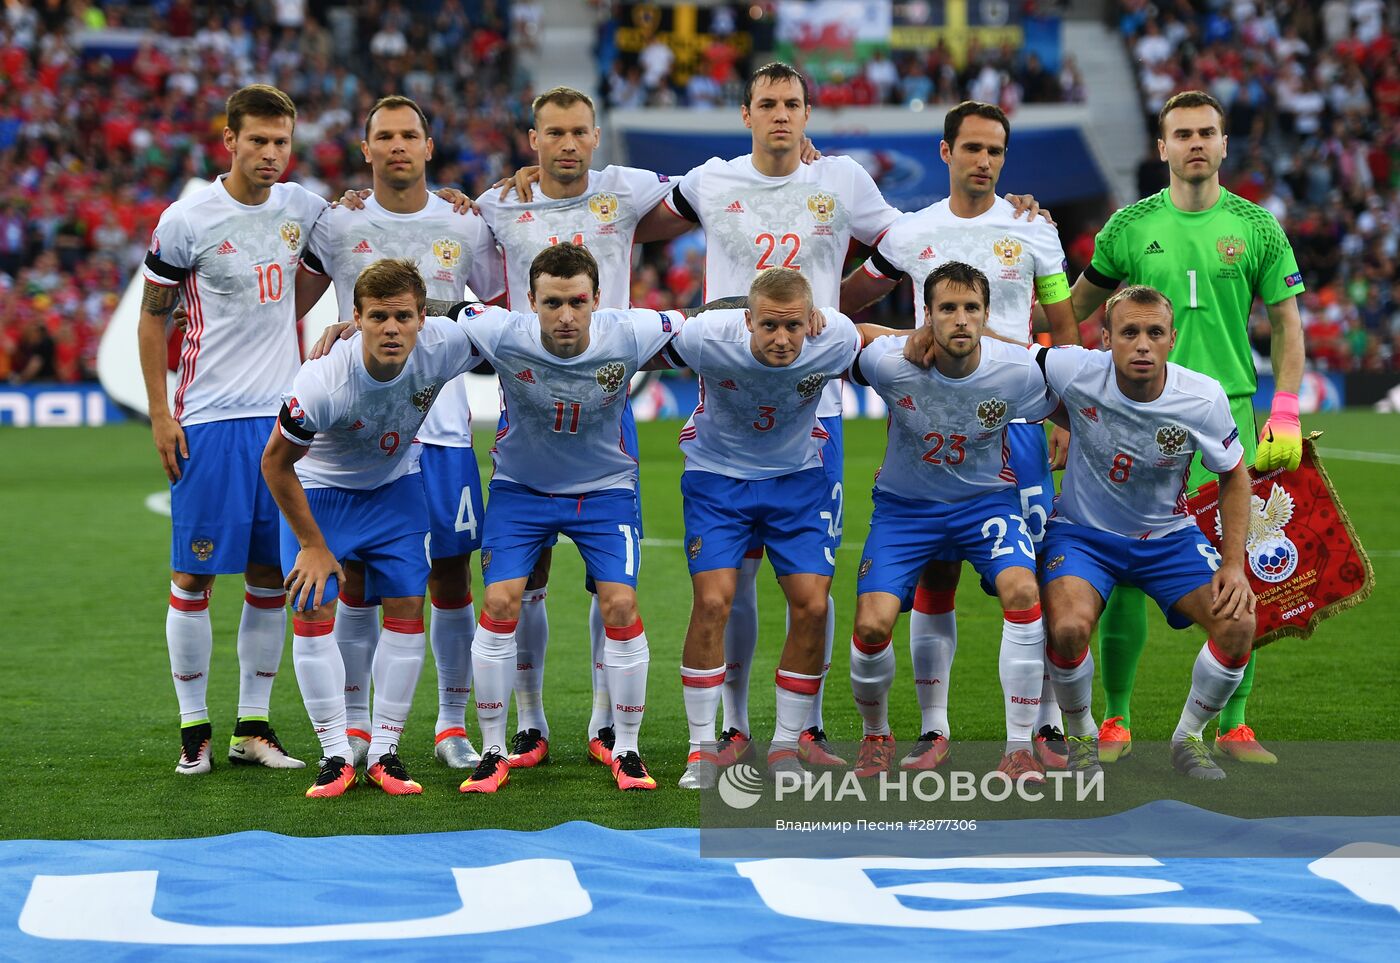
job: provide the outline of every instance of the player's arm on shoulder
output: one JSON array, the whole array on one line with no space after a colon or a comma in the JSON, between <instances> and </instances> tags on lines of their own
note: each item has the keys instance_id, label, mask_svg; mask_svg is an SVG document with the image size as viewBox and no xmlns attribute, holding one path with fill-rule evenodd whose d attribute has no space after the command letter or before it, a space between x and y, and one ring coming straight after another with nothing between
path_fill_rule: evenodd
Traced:
<instances>
[{"instance_id":1,"label":"player's arm on shoulder","mask_svg":"<svg viewBox=\"0 0 1400 963\"><path fill-rule=\"evenodd\" d=\"M305 259L311 257L309 251L295 277L295 310L297 318L303 318L319 301L331 284L331 277L323 271L318 273L319 261L313 266L308 266Z\"/></svg>"},{"instance_id":2,"label":"player's arm on shoulder","mask_svg":"<svg viewBox=\"0 0 1400 963\"><path fill-rule=\"evenodd\" d=\"M897 286L904 274L887 261L877 249L867 260L850 272L842 282L840 289L840 307L843 312L850 314L863 309L883 298Z\"/></svg>"},{"instance_id":3,"label":"player's arm on shoulder","mask_svg":"<svg viewBox=\"0 0 1400 963\"><path fill-rule=\"evenodd\" d=\"M332 574L344 580L344 572L327 546L309 505L305 491L295 473L294 466L307 452L314 434L300 426L287 404L283 404L277 424L272 431L262 457L261 470L270 492L301 546L294 565L283 583L291 594L294 611L320 607L323 601L328 580Z\"/></svg>"},{"instance_id":4,"label":"player's arm on shoulder","mask_svg":"<svg viewBox=\"0 0 1400 963\"><path fill-rule=\"evenodd\" d=\"M1076 323L1087 319L1104 304L1117 288L1119 280L1103 274L1090 264L1075 282L1071 289L1071 297L1070 301Z\"/></svg>"},{"instance_id":5,"label":"player's arm on shoulder","mask_svg":"<svg viewBox=\"0 0 1400 963\"><path fill-rule=\"evenodd\" d=\"M747 294L714 299L696 307L683 309L686 317L692 317L706 311L732 309L745 309L748 305Z\"/></svg>"},{"instance_id":6,"label":"player's arm on shoulder","mask_svg":"<svg viewBox=\"0 0 1400 963\"><path fill-rule=\"evenodd\" d=\"M1219 475L1219 503L1222 535L1221 550L1221 563L1212 580L1213 598L1212 612L1217 615L1237 619L1255 611L1255 597L1244 570L1245 556L1245 541L1248 529L1251 498L1251 479L1241 456L1234 468Z\"/></svg>"},{"instance_id":7,"label":"player's arm on shoulder","mask_svg":"<svg viewBox=\"0 0 1400 963\"><path fill-rule=\"evenodd\" d=\"M642 243L673 239L687 233L699 225L700 219L691 201L682 190L682 185L693 179L688 175L675 185L674 189L641 218L634 236L635 242Z\"/></svg>"},{"instance_id":8,"label":"player's arm on shoulder","mask_svg":"<svg viewBox=\"0 0 1400 963\"><path fill-rule=\"evenodd\" d=\"M907 331L869 323L855 323L856 329L859 335L861 348L867 347L878 338L887 336L900 337L910 333Z\"/></svg>"}]
</instances>

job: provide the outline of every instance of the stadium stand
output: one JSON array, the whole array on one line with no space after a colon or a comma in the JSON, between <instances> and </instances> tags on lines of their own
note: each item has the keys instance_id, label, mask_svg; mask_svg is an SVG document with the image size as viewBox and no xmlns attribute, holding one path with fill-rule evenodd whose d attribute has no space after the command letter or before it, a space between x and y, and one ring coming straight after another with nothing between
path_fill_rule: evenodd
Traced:
<instances>
[{"instance_id":1,"label":"stadium stand","mask_svg":"<svg viewBox=\"0 0 1400 963\"><path fill-rule=\"evenodd\" d=\"M224 169L222 103L230 91L247 82L273 82L291 94L300 108L291 178L327 196L369 178L360 156L359 118L384 90L417 97L433 119L436 153L430 179L475 192L528 159L530 84L509 41L513 33L532 35L538 12L513 15L508 4L494 0L442 0L431 17L420 16L422 6L397 2L248 4L233 8L176 0L152 5L7 3L0 25L0 375L15 382L91 380L99 336L126 282L138 266L157 218L190 177L210 177Z\"/></svg>"},{"instance_id":2,"label":"stadium stand","mask_svg":"<svg viewBox=\"0 0 1400 963\"><path fill-rule=\"evenodd\" d=\"M1342 372L1395 370L1400 352L1400 284L1397 280L1397 246L1400 240L1400 82L1394 27L1400 5L1373 0L1330 0L1321 4L1239 3L1152 4L1142 0L1118 3L1118 27L1137 68L1148 136L1155 137L1156 113L1172 92L1192 88L1210 90L1229 110L1230 153L1222 176L1228 189L1273 211L1290 237L1309 290L1300 301L1310 361L1320 369ZM1165 170L1152 148L1140 168L1138 191L1143 196L1164 187ZM1268 354L1269 324L1258 307L1251 321L1252 340L1260 354ZM1072 263L1087 258L1082 237L1067 246Z\"/></svg>"}]
</instances>

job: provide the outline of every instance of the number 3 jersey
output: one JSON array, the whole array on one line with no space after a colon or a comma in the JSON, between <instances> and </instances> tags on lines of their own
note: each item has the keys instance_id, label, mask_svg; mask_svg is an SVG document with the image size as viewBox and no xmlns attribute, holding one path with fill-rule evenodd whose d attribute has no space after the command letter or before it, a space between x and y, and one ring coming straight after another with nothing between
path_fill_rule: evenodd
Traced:
<instances>
[{"instance_id":1,"label":"number 3 jersey","mask_svg":"<svg viewBox=\"0 0 1400 963\"><path fill-rule=\"evenodd\" d=\"M314 224L328 206L326 201L294 183L273 184L267 201L257 206L241 204L228 193L221 176L215 183L179 199L163 212L153 233L144 268L144 278L155 285L180 288L189 317L180 357L172 414L184 426L229 419L275 416L301 361L295 326L295 277Z\"/></svg>"},{"instance_id":2,"label":"number 3 jersey","mask_svg":"<svg viewBox=\"0 0 1400 963\"><path fill-rule=\"evenodd\" d=\"M1241 462L1242 448L1225 393L1216 380L1169 362L1164 390L1155 401L1144 403L1128 399L1119 388L1111 353L1071 346L1040 350L1045 380L1063 402L1071 421L1071 439L1066 468L1052 518L1141 539L1158 538L1194 524L1186 509L1186 487L1193 454L1199 450L1204 467L1219 474L1230 471Z\"/></svg>"},{"instance_id":3,"label":"number 3 jersey","mask_svg":"<svg viewBox=\"0 0 1400 963\"><path fill-rule=\"evenodd\" d=\"M859 355L854 370L857 380L871 385L886 403L889 411L887 447L882 465L876 476L876 489L909 499L950 503L1013 487L1017 479L1010 467L1005 427L1012 420L1040 421L1056 408L1057 400L1048 390L1031 350L984 336L979 365L970 375L954 380L933 369L922 369L902 357L907 337L884 336L874 341Z\"/></svg>"},{"instance_id":4,"label":"number 3 jersey","mask_svg":"<svg viewBox=\"0 0 1400 963\"><path fill-rule=\"evenodd\" d=\"M636 489L637 461L622 448L622 422L629 382L636 371L666 346L685 321L680 312L643 310L601 310L592 312L588 347L576 357L562 358L550 353L542 344L538 316L474 304L465 309L461 319L478 352L497 370L502 400L502 417L492 453L496 479L514 482L543 493L572 495L613 488Z\"/></svg>"},{"instance_id":5,"label":"number 3 jersey","mask_svg":"<svg viewBox=\"0 0 1400 963\"><path fill-rule=\"evenodd\" d=\"M378 381L365 369L362 334L337 342L326 356L303 364L285 398L278 424L286 440L309 449L294 467L303 487L373 490L419 470L413 440L443 386L481 361L460 324L448 318L429 317L400 373L390 381Z\"/></svg>"},{"instance_id":6,"label":"number 3 jersey","mask_svg":"<svg viewBox=\"0 0 1400 963\"><path fill-rule=\"evenodd\" d=\"M753 480L767 479L821 466L821 450L827 435L817 419L817 407L824 385L846 373L859 351L861 340L855 325L835 308L821 308L827 323L820 336L806 338L794 362L782 368L766 365L754 356L743 309L706 311L688 319L667 352L669 359L693 370L700 378L700 401L680 435L680 446L686 458L686 470L704 470L729 477Z\"/></svg>"},{"instance_id":7,"label":"number 3 jersey","mask_svg":"<svg viewBox=\"0 0 1400 963\"><path fill-rule=\"evenodd\" d=\"M455 213L451 204L430 193L424 208L410 215L388 211L371 195L362 211L339 207L327 211L312 231L305 262L309 271L330 276L334 282L339 321L353 319L355 281L362 270L382 258L406 258L416 264L426 284L427 297L453 304L461 302L468 286L473 301L492 301L504 290L504 270L490 230L479 216ZM420 442L451 447L471 447L471 418L464 379L445 386L418 434Z\"/></svg>"},{"instance_id":8,"label":"number 3 jersey","mask_svg":"<svg viewBox=\"0 0 1400 963\"><path fill-rule=\"evenodd\" d=\"M814 304L839 304L842 273L851 239L873 246L901 213L886 203L869 174L849 156L825 156L781 178L763 175L754 167L751 154L726 161L715 157L684 175L666 203L678 215L703 226L706 241L705 300L746 294L756 274L769 267L799 268L811 284ZM832 383L818 412L822 416L840 415L840 386Z\"/></svg>"}]
</instances>

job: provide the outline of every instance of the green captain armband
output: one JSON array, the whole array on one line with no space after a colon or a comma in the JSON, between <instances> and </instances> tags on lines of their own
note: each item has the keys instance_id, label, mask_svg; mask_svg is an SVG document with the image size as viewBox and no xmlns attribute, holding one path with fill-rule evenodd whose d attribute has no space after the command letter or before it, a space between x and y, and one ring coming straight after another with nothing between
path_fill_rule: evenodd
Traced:
<instances>
[{"instance_id":1,"label":"green captain armband","mask_svg":"<svg viewBox=\"0 0 1400 963\"><path fill-rule=\"evenodd\" d=\"M1041 277L1036 277L1034 281L1037 298L1041 304L1052 304L1067 300L1071 295L1069 284L1065 272Z\"/></svg>"}]
</instances>

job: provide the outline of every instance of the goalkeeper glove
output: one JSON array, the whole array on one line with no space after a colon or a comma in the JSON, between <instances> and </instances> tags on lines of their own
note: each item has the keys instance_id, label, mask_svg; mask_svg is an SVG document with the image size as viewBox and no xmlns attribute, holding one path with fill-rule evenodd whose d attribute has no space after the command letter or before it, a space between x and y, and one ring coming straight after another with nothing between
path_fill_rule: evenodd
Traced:
<instances>
[{"instance_id":1,"label":"goalkeeper glove","mask_svg":"<svg viewBox=\"0 0 1400 963\"><path fill-rule=\"evenodd\" d=\"M1302 455L1302 444L1298 396L1292 393L1275 392L1270 415L1263 429L1256 453L1255 468L1262 473L1280 468L1291 470L1298 468Z\"/></svg>"}]
</instances>

